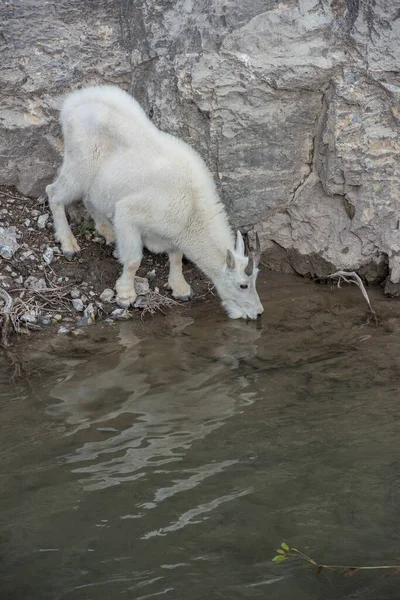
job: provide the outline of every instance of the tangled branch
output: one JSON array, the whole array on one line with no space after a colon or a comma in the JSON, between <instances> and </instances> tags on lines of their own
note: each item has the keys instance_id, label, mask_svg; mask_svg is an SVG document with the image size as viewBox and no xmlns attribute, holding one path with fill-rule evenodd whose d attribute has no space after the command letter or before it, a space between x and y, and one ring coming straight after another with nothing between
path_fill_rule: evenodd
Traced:
<instances>
[{"instance_id":1,"label":"tangled branch","mask_svg":"<svg viewBox=\"0 0 400 600\"><path fill-rule=\"evenodd\" d=\"M296 548L292 547L285 543L282 543L280 548L276 550L276 555L272 560L273 562L278 564L290 558L299 558L301 559L316 569L316 576L318 577L326 571L338 571L347 576L353 575L359 571L390 570L396 573L400 573L400 564L392 565L357 566L352 565L330 564L326 564L320 563Z\"/></svg>"},{"instance_id":2,"label":"tangled branch","mask_svg":"<svg viewBox=\"0 0 400 600\"><path fill-rule=\"evenodd\" d=\"M151 290L147 296L147 305L143 309L141 315L142 320L144 316L147 312L153 316L158 311L165 314L165 309L169 309L176 305L180 304L169 296L165 296L156 291Z\"/></svg>"}]
</instances>

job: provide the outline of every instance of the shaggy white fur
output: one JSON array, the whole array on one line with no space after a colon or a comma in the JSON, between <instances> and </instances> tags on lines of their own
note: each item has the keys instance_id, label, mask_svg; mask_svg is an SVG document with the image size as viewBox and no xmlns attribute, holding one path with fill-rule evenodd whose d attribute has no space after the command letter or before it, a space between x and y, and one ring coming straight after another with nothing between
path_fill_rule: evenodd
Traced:
<instances>
[{"instance_id":1,"label":"shaggy white fur","mask_svg":"<svg viewBox=\"0 0 400 600\"><path fill-rule=\"evenodd\" d=\"M65 205L81 198L95 220L97 230L109 243L116 241L119 258L124 269L116 284L118 301L121 306L128 306L135 301L134 276L141 262L143 245L153 252L168 252L170 260L169 285L175 298L186 300L191 297L191 290L182 273L182 254L186 254L214 283L224 306L231 318L257 318L263 311L255 286L258 268L246 255L242 237L239 232L235 241L224 207L219 198L211 175L203 160L188 144L156 128L136 101L121 89L110 86L98 86L77 91L68 96L62 107L60 116L65 144L64 160L57 179L46 190L53 215L56 235L67 259L80 250L66 219Z\"/></svg>"}]
</instances>

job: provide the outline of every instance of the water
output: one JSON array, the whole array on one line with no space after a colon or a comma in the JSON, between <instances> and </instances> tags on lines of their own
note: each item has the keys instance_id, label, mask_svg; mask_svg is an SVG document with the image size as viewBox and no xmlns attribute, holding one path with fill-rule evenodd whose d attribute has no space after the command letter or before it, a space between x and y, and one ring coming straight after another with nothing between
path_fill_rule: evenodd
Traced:
<instances>
[{"instance_id":1,"label":"water","mask_svg":"<svg viewBox=\"0 0 400 600\"><path fill-rule=\"evenodd\" d=\"M166 600L229 599L308 600L350 599L393 600L400 598L400 574L382 578L380 573L359 573L350 577L332 573L330 583L317 580L314 572L296 560L277 565L270 561L282 540L325 562L362 565L391 564L399 559L399 464L400 304L384 299L378 290L370 295L381 318L379 327L365 325L365 305L357 288L331 289L288 276L263 275L259 286L266 311L261 323L228 321L215 304L202 304L193 312L186 308L143 324L91 327L89 338L38 339L24 356L41 371L26 383L10 384L2 377L0 412L1 491L0 496L0 598L6 600L86 600L162 598Z\"/></svg>"}]
</instances>

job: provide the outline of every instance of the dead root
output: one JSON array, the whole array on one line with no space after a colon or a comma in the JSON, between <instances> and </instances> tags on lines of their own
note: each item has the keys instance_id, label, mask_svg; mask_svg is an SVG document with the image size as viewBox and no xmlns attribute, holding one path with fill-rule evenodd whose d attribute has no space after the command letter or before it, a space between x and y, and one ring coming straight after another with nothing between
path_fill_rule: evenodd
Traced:
<instances>
[{"instance_id":1,"label":"dead root","mask_svg":"<svg viewBox=\"0 0 400 600\"><path fill-rule=\"evenodd\" d=\"M1 318L0 324L1 330L1 342L4 347L10 347L9 336L10 330L13 328L12 317L13 299L4 289L0 287L0 298L5 303L0 312Z\"/></svg>"},{"instance_id":2,"label":"dead root","mask_svg":"<svg viewBox=\"0 0 400 600\"><path fill-rule=\"evenodd\" d=\"M364 285L359 275L356 272L338 271L334 273L329 275L328 274L328 278L338 278L338 287L340 288L341 281L345 281L347 283L352 283L358 286L361 291L363 296L367 302L371 315L371 320L372 318L377 326L378 320L375 310L373 309Z\"/></svg>"},{"instance_id":3,"label":"dead root","mask_svg":"<svg viewBox=\"0 0 400 600\"><path fill-rule=\"evenodd\" d=\"M158 312L165 314L165 311L179 304L176 300L168 296L165 296L161 294L156 290L148 292L150 293L147 296L147 305L142 309L141 318L143 319L146 314L148 313L153 316Z\"/></svg>"}]
</instances>

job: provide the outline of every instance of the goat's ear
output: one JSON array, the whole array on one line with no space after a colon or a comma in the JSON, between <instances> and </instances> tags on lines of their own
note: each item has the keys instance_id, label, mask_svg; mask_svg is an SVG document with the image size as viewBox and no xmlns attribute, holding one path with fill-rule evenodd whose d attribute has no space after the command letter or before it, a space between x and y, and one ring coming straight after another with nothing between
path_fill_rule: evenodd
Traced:
<instances>
[{"instance_id":1,"label":"goat's ear","mask_svg":"<svg viewBox=\"0 0 400 600\"><path fill-rule=\"evenodd\" d=\"M227 252L227 256L226 261L227 267L231 270L233 270L235 267L235 259L233 254L228 248Z\"/></svg>"},{"instance_id":2,"label":"goat's ear","mask_svg":"<svg viewBox=\"0 0 400 600\"><path fill-rule=\"evenodd\" d=\"M242 255L244 255L245 247L243 237L239 230L237 231L236 242L236 252Z\"/></svg>"}]
</instances>

